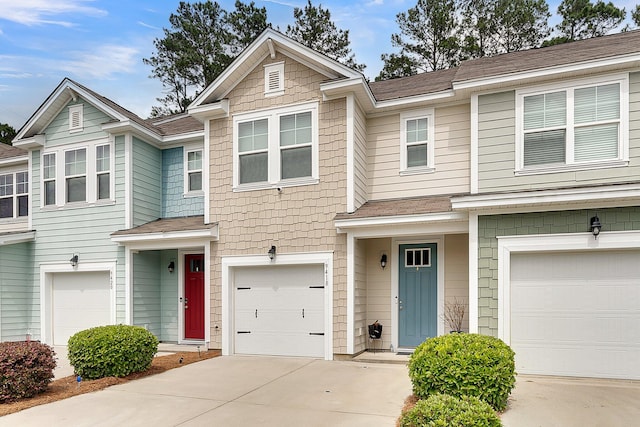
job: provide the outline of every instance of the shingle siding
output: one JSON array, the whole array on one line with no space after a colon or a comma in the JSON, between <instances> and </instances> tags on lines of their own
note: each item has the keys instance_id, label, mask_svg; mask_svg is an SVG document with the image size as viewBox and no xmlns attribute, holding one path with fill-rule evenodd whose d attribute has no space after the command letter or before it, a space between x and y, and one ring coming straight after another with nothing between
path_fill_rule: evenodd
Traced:
<instances>
[{"instance_id":1,"label":"shingle siding","mask_svg":"<svg viewBox=\"0 0 640 427\"><path fill-rule=\"evenodd\" d=\"M162 151L162 218L169 218L186 216L203 215L204 211L204 196L184 196L184 149L180 147L168 149Z\"/></svg>"}]
</instances>

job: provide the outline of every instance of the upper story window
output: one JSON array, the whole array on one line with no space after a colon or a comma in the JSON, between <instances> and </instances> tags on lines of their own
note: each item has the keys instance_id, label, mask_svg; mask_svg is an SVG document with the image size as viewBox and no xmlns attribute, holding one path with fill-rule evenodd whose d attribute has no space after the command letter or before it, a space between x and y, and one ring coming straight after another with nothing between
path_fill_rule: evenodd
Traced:
<instances>
[{"instance_id":1,"label":"upper story window","mask_svg":"<svg viewBox=\"0 0 640 427\"><path fill-rule=\"evenodd\" d=\"M78 148L67 149L61 148L49 150L42 155L42 206L62 206L66 204L93 203L97 201L106 201L113 200L113 154L111 145L102 141L97 141Z\"/></svg>"},{"instance_id":2,"label":"upper story window","mask_svg":"<svg viewBox=\"0 0 640 427\"><path fill-rule=\"evenodd\" d=\"M13 172L15 173L0 174L0 218L15 218L28 216L28 196L29 188L28 172Z\"/></svg>"},{"instance_id":3,"label":"upper story window","mask_svg":"<svg viewBox=\"0 0 640 427\"><path fill-rule=\"evenodd\" d=\"M417 111L401 114L400 157L400 170L401 174L408 173L416 173L433 172L435 166L434 151L434 114L432 109Z\"/></svg>"},{"instance_id":4,"label":"upper story window","mask_svg":"<svg viewBox=\"0 0 640 427\"><path fill-rule=\"evenodd\" d=\"M79 104L80 105L73 105L69 107L69 132L78 132L83 130L83 105Z\"/></svg>"},{"instance_id":5,"label":"upper story window","mask_svg":"<svg viewBox=\"0 0 640 427\"><path fill-rule=\"evenodd\" d=\"M553 170L599 164L606 165L628 160L627 118L628 114L628 82L626 78L619 78L591 82L567 87L533 91L522 91L517 93L517 133L519 154L517 170L526 171Z\"/></svg>"},{"instance_id":6,"label":"upper story window","mask_svg":"<svg viewBox=\"0 0 640 427\"><path fill-rule=\"evenodd\" d=\"M284 92L284 62L279 63L264 65L265 75L265 89L265 96L273 96L282 95Z\"/></svg>"},{"instance_id":7,"label":"upper story window","mask_svg":"<svg viewBox=\"0 0 640 427\"><path fill-rule=\"evenodd\" d=\"M194 150L192 151L187 151L186 156L186 192L197 192L202 191L202 150Z\"/></svg>"},{"instance_id":8,"label":"upper story window","mask_svg":"<svg viewBox=\"0 0 640 427\"><path fill-rule=\"evenodd\" d=\"M318 144L317 103L313 103L276 110L248 114L234 117L234 188L241 189L265 188L270 186L297 185L315 183L318 179Z\"/></svg>"}]
</instances>

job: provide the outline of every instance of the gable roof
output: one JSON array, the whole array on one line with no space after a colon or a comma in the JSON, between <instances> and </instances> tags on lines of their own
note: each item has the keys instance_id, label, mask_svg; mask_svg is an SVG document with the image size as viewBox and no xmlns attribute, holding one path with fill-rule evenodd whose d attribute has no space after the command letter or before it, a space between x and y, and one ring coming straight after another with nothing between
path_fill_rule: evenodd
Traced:
<instances>
[{"instance_id":1,"label":"gable roof","mask_svg":"<svg viewBox=\"0 0 640 427\"><path fill-rule=\"evenodd\" d=\"M5 161L9 159L22 158L26 161L27 159L27 151L20 148L11 146L6 144L0 143L0 162Z\"/></svg>"}]
</instances>

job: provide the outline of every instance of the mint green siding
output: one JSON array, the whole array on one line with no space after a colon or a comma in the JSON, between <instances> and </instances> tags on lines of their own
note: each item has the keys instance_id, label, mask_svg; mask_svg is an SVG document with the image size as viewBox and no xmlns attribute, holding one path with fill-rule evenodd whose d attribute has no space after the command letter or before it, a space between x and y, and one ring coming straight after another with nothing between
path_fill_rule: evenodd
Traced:
<instances>
[{"instance_id":1,"label":"mint green siding","mask_svg":"<svg viewBox=\"0 0 640 427\"><path fill-rule=\"evenodd\" d=\"M132 202L133 222L132 226L135 227L160 218L162 210L162 151L150 145L145 143L134 137L133 139L132 158Z\"/></svg>"},{"instance_id":2,"label":"mint green siding","mask_svg":"<svg viewBox=\"0 0 640 427\"><path fill-rule=\"evenodd\" d=\"M589 219L596 213L593 209L583 210L479 216L478 221L478 311L479 333L497 336L498 324L498 243L497 236L527 235L589 232ZM597 214L606 231L640 230L640 207L598 209Z\"/></svg>"},{"instance_id":3,"label":"mint green siding","mask_svg":"<svg viewBox=\"0 0 640 427\"><path fill-rule=\"evenodd\" d=\"M479 192L508 192L588 185L609 184L637 181L640 174L640 73L630 73L629 83L629 166L538 174L532 175L516 176L514 172L516 165L516 99L515 90L478 96L478 184Z\"/></svg>"},{"instance_id":4,"label":"mint green siding","mask_svg":"<svg viewBox=\"0 0 640 427\"><path fill-rule=\"evenodd\" d=\"M79 143L108 137L106 133L102 131L102 125L113 119L84 100L80 98L76 101L72 101L64 107L56 117L47 127L45 131L47 142L47 147L57 146L62 144ZM83 130L80 132L69 132L69 106L83 104Z\"/></svg>"},{"instance_id":5,"label":"mint green siding","mask_svg":"<svg viewBox=\"0 0 640 427\"><path fill-rule=\"evenodd\" d=\"M133 287L132 291L133 311L133 324L145 327L162 341L169 341L176 342L178 338L178 269L177 250L167 250L165 251L142 251L133 255ZM174 273L169 273L167 267L172 260L176 266Z\"/></svg>"},{"instance_id":6,"label":"mint green siding","mask_svg":"<svg viewBox=\"0 0 640 427\"><path fill-rule=\"evenodd\" d=\"M0 341L9 341L24 340L28 332L33 333L39 332L39 311L38 288L35 284L32 260L33 254L33 242L0 246L0 295Z\"/></svg>"}]
</instances>

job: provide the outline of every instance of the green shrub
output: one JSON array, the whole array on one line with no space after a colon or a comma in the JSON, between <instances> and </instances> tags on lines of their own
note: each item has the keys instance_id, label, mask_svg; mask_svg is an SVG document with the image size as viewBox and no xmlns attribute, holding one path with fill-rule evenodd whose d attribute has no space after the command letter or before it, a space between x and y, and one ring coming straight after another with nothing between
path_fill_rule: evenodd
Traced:
<instances>
[{"instance_id":1,"label":"green shrub","mask_svg":"<svg viewBox=\"0 0 640 427\"><path fill-rule=\"evenodd\" d=\"M400 427L498 427L502 426L500 419L490 405L483 401L471 396L463 396L459 399L445 394L435 394L424 400L418 401L414 407L402 415L400 421Z\"/></svg>"},{"instance_id":2,"label":"green shrub","mask_svg":"<svg viewBox=\"0 0 640 427\"><path fill-rule=\"evenodd\" d=\"M158 339L151 333L142 327L125 325L111 325L92 328L77 333L68 340L68 356L70 363L74 368L76 374L86 379L95 379L112 376L121 377L137 372L146 371L150 366L158 346Z\"/></svg>"},{"instance_id":3,"label":"green shrub","mask_svg":"<svg viewBox=\"0 0 640 427\"><path fill-rule=\"evenodd\" d=\"M32 341L28 342L0 342L0 403L8 402L23 398L27 398L46 391L50 381L54 376L53 370L57 367L54 357L55 353L53 349L47 345L39 342Z\"/></svg>"},{"instance_id":4,"label":"green shrub","mask_svg":"<svg viewBox=\"0 0 640 427\"><path fill-rule=\"evenodd\" d=\"M506 408L507 399L515 384L514 352L503 341L490 336L471 334L451 334L427 340L417 347L409 361L409 373L415 395L423 400L432 394L440 393L458 397L466 395L474 396L488 403L496 410L502 410Z\"/></svg>"}]
</instances>

